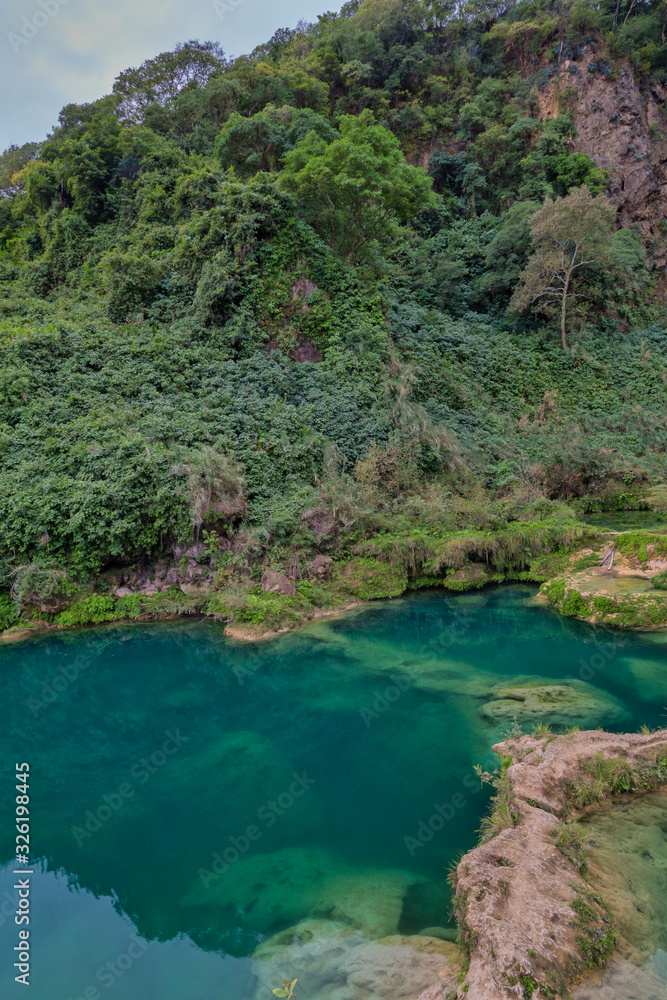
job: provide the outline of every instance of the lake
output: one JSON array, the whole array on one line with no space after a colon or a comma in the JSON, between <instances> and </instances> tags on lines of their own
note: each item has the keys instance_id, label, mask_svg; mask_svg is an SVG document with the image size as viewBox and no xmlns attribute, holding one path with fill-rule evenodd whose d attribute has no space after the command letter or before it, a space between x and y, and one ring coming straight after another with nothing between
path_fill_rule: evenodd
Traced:
<instances>
[{"instance_id":1,"label":"lake","mask_svg":"<svg viewBox=\"0 0 667 1000\"><path fill-rule=\"evenodd\" d=\"M664 725L667 685L665 637L616 634L562 617L535 600L535 587L508 585L457 596L434 590L364 607L343 618L323 620L296 633L251 646L226 640L220 627L205 621L122 625L53 634L0 647L1 816L14 816L14 763L30 764L32 1000L148 1000L258 1000L281 982L284 930L303 924L321 956L340 938L348 949L391 934L414 935L430 927L452 934L446 878L449 865L472 845L489 797L474 773L474 765L495 766L491 745L517 724L528 730L538 721L622 730ZM0 843L0 972L4 996L23 996L12 969L17 938L13 823L9 820ZM299 1000L319 1000L335 977L329 958L299 992ZM547 684L560 691L551 708L541 707L534 690Z\"/></svg>"}]
</instances>

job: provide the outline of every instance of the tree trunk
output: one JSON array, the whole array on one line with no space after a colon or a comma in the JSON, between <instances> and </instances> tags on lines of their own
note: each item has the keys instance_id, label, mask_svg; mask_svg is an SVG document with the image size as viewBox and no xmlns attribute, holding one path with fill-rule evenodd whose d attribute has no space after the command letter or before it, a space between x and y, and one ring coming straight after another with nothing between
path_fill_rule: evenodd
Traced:
<instances>
[{"instance_id":1,"label":"tree trunk","mask_svg":"<svg viewBox=\"0 0 667 1000\"><path fill-rule=\"evenodd\" d=\"M561 344L564 351L567 347L566 336L566 313L567 295L569 287L570 276L568 275L566 278L563 290L561 312Z\"/></svg>"},{"instance_id":2,"label":"tree trunk","mask_svg":"<svg viewBox=\"0 0 667 1000\"><path fill-rule=\"evenodd\" d=\"M616 8L613 20L612 31L614 31L616 27L621 0L617 0Z\"/></svg>"}]
</instances>

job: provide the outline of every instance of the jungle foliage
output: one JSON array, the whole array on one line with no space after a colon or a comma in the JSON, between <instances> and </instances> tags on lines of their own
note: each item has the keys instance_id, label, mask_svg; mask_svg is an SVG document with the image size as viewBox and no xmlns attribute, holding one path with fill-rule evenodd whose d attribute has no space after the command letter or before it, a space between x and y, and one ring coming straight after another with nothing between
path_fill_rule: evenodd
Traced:
<instances>
[{"instance_id":1,"label":"jungle foliage","mask_svg":"<svg viewBox=\"0 0 667 1000\"><path fill-rule=\"evenodd\" d=\"M557 0L453 5L422 0L351 0L338 12L278 33L249 55L230 61L215 43L192 40L119 75L111 94L87 105L67 105L46 141L8 149L0 160L0 588L39 605L74 581L94 580L109 567L155 561L178 544L207 537L221 542L217 579L229 587L255 583L267 559L285 568L318 551L350 556L423 547L425 565L455 568L448 552L462 529L524 539L511 525L546 525L549 553L566 541L572 524L563 499L607 510L667 477L666 330L650 301L652 275L637 233L609 218L617 271L628 279L609 305L613 273L598 261L575 289L586 293L585 307L572 310L566 352L541 320L508 311L521 276L535 271L537 221L570 198L603 199L608 177L589 157L571 150L575 129L568 100L545 122L537 114L539 91L559 73L564 50L575 63L591 45L613 61L631 60L638 74L665 76L664 4L629 1L623 6ZM15 613L3 603L3 622Z\"/></svg>"}]
</instances>

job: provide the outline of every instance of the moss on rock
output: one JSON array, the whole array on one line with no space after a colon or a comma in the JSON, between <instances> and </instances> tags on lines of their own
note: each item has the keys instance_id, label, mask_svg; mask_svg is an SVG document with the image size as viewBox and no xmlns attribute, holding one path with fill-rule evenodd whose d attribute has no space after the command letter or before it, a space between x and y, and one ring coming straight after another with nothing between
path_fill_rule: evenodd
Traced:
<instances>
[{"instance_id":1,"label":"moss on rock","mask_svg":"<svg viewBox=\"0 0 667 1000\"><path fill-rule=\"evenodd\" d=\"M370 558L355 558L343 566L336 574L340 589L362 600L369 600L396 597L404 593L408 586L408 578L407 571L403 568Z\"/></svg>"}]
</instances>

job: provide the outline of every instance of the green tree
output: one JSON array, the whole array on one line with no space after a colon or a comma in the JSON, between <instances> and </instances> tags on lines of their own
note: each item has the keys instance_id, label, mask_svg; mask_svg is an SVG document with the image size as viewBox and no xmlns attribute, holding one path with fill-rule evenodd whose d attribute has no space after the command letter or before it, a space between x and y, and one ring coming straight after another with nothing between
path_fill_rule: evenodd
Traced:
<instances>
[{"instance_id":1,"label":"green tree","mask_svg":"<svg viewBox=\"0 0 667 1000\"><path fill-rule=\"evenodd\" d=\"M338 138L338 134L324 117L309 109L299 109L289 106L277 108L269 104L262 111L248 118L236 113L232 114L222 130L216 144L215 151L223 167L233 167L241 177L250 176L259 171L271 172L280 169L285 154L313 131L327 143Z\"/></svg>"},{"instance_id":2,"label":"green tree","mask_svg":"<svg viewBox=\"0 0 667 1000\"><path fill-rule=\"evenodd\" d=\"M399 223L405 223L413 216L433 203L432 180L420 169L407 164L396 137L376 121L372 113L366 110L358 116L343 116L340 123L341 138L329 144L312 132L285 157L285 167L278 179L279 187L295 195L308 218L335 250L350 261L356 260L372 241L399 235Z\"/></svg>"},{"instance_id":3,"label":"green tree","mask_svg":"<svg viewBox=\"0 0 667 1000\"><path fill-rule=\"evenodd\" d=\"M118 100L118 112L120 119L132 123L141 123L148 108L154 104L162 105L171 101L183 90L192 86L201 87L214 75L220 72L227 64L222 50L217 43L191 40L176 46L174 52L167 52L145 61L140 67L126 69L115 79L113 91Z\"/></svg>"},{"instance_id":4,"label":"green tree","mask_svg":"<svg viewBox=\"0 0 667 1000\"><path fill-rule=\"evenodd\" d=\"M559 317L562 347L566 349L567 313L578 299L591 299L591 294L588 286L597 269L612 261L612 235L616 210L603 193L593 197L586 186L572 190L568 196L554 200L548 199L531 219L532 254L520 278L521 283L513 295L511 306L519 312L531 308L535 312Z\"/></svg>"},{"instance_id":5,"label":"green tree","mask_svg":"<svg viewBox=\"0 0 667 1000\"><path fill-rule=\"evenodd\" d=\"M540 207L536 202L516 202L500 219L496 232L486 248L484 259L484 270L477 280L475 291L483 300L491 300L500 299L505 306L527 261L531 241L530 221L533 215Z\"/></svg>"},{"instance_id":6,"label":"green tree","mask_svg":"<svg viewBox=\"0 0 667 1000\"><path fill-rule=\"evenodd\" d=\"M11 145L0 157L0 197L9 198L24 192L24 170L27 165L38 158L42 143L30 142L21 146Z\"/></svg>"}]
</instances>

